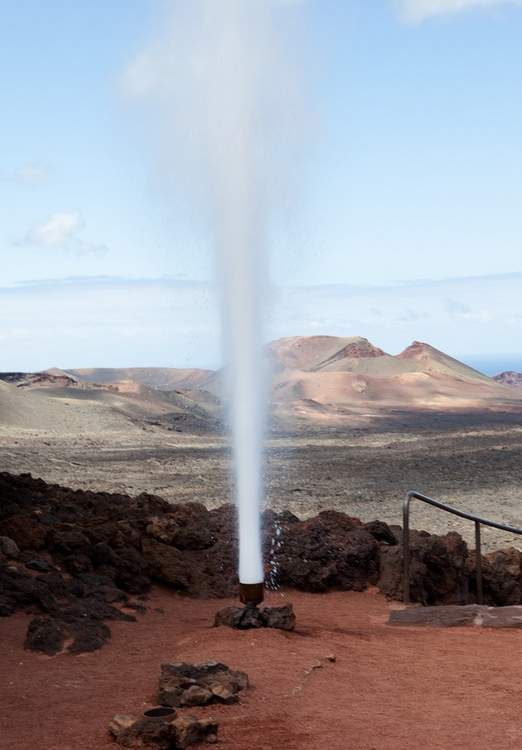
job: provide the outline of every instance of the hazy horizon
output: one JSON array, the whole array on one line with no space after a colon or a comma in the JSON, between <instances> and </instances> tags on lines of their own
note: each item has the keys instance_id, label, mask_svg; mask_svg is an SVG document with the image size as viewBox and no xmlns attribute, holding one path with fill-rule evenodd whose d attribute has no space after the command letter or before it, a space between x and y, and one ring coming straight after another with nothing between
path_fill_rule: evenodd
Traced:
<instances>
[{"instance_id":1,"label":"hazy horizon","mask_svg":"<svg viewBox=\"0 0 522 750\"><path fill-rule=\"evenodd\" d=\"M505 372L512 371L522 373L522 353L514 353L492 358L479 355L463 356L461 357L457 354L452 354L453 357L476 370L491 377ZM68 372L84 369L153 369L178 369L175 364L163 365L165 364L152 365L127 363L116 367L107 365L100 366L96 363L89 366L66 366L56 363L40 370L30 369L26 370L12 369L0 371L0 373L29 373L40 372L56 368ZM216 369L205 365L194 365L194 368L178 368L181 369Z\"/></svg>"},{"instance_id":2,"label":"hazy horizon","mask_svg":"<svg viewBox=\"0 0 522 750\"><path fill-rule=\"evenodd\" d=\"M217 296L214 284L204 281L166 277L148 278L99 277L50 280L0 287L0 305L3 316L0 356L0 371L36 371L54 367L103 367L158 366L219 368L222 362ZM488 372L513 369L522 358L513 345L518 339L522 315L519 290L522 284L522 273L495 276L411 282L387 286L319 285L274 287L271 294L266 340L295 335L363 336L391 354L399 353L415 340L424 341L456 358Z\"/></svg>"}]
</instances>

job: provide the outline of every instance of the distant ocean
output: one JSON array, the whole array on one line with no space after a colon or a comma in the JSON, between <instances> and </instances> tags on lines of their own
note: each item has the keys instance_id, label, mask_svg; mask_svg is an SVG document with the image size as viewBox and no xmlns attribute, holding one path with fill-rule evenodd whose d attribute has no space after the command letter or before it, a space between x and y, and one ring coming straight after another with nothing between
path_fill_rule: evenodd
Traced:
<instances>
[{"instance_id":1,"label":"distant ocean","mask_svg":"<svg viewBox=\"0 0 522 750\"><path fill-rule=\"evenodd\" d=\"M507 371L513 371L522 373L522 354L507 354L505 355L496 355L492 356L482 355L465 355L457 358L477 370L487 375L492 376Z\"/></svg>"}]
</instances>

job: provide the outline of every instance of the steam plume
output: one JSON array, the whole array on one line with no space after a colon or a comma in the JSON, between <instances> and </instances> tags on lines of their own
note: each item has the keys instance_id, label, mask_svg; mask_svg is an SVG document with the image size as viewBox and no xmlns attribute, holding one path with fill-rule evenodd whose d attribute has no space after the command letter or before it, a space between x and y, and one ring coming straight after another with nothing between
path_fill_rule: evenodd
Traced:
<instances>
[{"instance_id":1,"label":"steam plume","mask_svg":"<svg viewBox=\"0 0 522 750\"><path fill-rule=\"evenodd\" d=\"M244 583L257 583L263 580L259 514L262 492L262 440L265 415L266 381L262 355L264 304L268 293L267 248L274 198L279 195L286 168L290 132L295 131L295 78L275 31L294 3L284 0L190 0L170 3L164 31L128 68L125 81L127 92L162 105L160 110L164 123L164 154L182 178L210 227L210 235L217 252L222 299L224 341L240 530L240 580Z\"/></svg>"}]
</instances>

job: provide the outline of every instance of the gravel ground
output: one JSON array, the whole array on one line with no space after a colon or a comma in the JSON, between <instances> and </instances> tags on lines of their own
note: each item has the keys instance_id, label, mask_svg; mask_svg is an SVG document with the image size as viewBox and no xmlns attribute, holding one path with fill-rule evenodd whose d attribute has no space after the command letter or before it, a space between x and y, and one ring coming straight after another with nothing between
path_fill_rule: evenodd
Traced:
<instances>
[{"instance_id":1,"label":"gravel ground","mask_svg":"<svg viewBox=\"0 0 522 750\"><path fill-rule=\"evenodd\" d=\"M522 477L522 425L511 419L501 421L475 417L471 420L423 420L383 425L381 430L353 431L345 434L335 433L272 437L266 443L267 504L276 509L287 508L303 518L326 508L337 508L365 521L378 518L391 523L401 523L401 504L406 491L415 489L491 519L522 527L522 509L520 488ZM27 471L46 480L77 488L103 490L134 494L144 491L158 494L173 502L197 500L214 507L230 500L229 478L231 470L230 452L226 438L212 435L189 435L167 431L161 427L137 427L123 432L108 431L69 435L32 431L0 430L0 469L18 473ZM468 541L473 542L473 524L417 503L412 509L412 526L437 533L455 530L463 534ZM484 548L490 549L512 545L522 547L522 539L500 531L484 530Z\"/></svg>"},{"instance_id":2,"label":"gravel ground","mask_svg":"<svg viewBox=\"0 0 522 750\"><path fill-rule=\"evenodd\" d=\"M0 700L3 710L1 748L7 750L116 750L106 728L114 714L138 715L155 704L160 664L170 661L196 662L217 660L248 673L252 688L242 693L240 703L179 711L219 721L219 748L226 750L319 750L453 750L519 750L521 735L520 706L520 662L515 656L520 646L520 633L513 630L487 630L480 628L396 628L386 624L392 606L375 593L342 592L321 595L287 592L297 615L297 630L293 633L265 629L253 632L210 627L218 607L230 602L188 599L154 588L147 602L149 610L134 623L114 623L112 642L96 652L77 657L65 654L52 658L23 651L22 644L28 617L22 613L0 620L0 656L4 677L0 684ZM286 600L275 594L269 596L270 603L279 605Z\"/></svg>"}]
</instances>

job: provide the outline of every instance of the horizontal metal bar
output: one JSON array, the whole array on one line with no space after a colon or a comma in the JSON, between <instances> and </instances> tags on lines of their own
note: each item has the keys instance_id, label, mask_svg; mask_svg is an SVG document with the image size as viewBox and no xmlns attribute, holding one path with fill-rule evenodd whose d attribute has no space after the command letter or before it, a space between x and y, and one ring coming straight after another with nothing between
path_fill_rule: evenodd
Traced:
<instances>
[{"instance_id":1,"label":"horizontal metal bar","mask_svg":"<svg viewBox=\"0 0 522 750\"><path fill-rule=\"evenodd\" d=\"M409 503L411 499L417 499L421 501L457 516L471 521L478 522L483 525L515 534L522 535L522 528L518 528L485 519L473 514L458 510L449 505L443 503L416 491L410 491L407 496L405 503Z\"/></svg>"}]
</instances>

